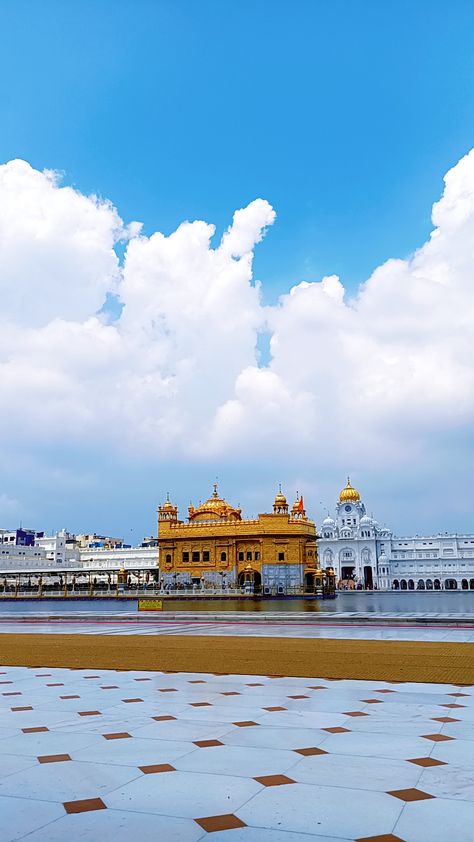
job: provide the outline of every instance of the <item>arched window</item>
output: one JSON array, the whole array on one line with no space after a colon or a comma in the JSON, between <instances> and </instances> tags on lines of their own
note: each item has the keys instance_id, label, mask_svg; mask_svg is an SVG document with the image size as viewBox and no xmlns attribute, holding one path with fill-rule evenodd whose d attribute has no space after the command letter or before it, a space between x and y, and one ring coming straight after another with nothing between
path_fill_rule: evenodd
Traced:
<instances>
[{"instance_id":1,"label":"arched window","mask_svg":"<svg viewBox=\"0 0 474 842\"><path fill-rule=\"evenodd\" d=\"M221 561L225 561L227 560L227 556L225 551L222 551L220 557Z\"/></svg>"},{"instance_id":2,"label":"arched window","mask_svg":"<svg viewBox=\"0 0 474 842\"><path fill-rule=\"evenodd\" d=\"M362 551L362 560L364 564L369 564L371 560L371 553L369 548L364 548Z\"/></svg>"},{"instance_id":3,"label":"arched window","mask_svg":"<svg viewBox=\"0 0 474 842\"><path fill-rule=\"evenodd\" d=\"M411 579L409 579L408 582L408 589L410 590L414 590L414 581Z\"/></svg>"},{"instance_id":4,"label":"arched window","mask_svg":"<svg viewBox=\"0 0 474 842\"><path fill-rule=\"evenodd\" d=\"M166 563L171 563L172 559L172 558L171 554L166 554L166 555L165 559Z\"/></svg>"},{"instance_id":5,"label":"arched window","mask_svg":"<svg viewBox=\"0 0 474 842\"><path fill-rule=\"evenodd\" d=\"M462 579L462 584L461 582L462 589L466 590L470 588L469 587L468 580L466 579Z\"/></svg>"},{"instance_id":6,"label":"arched window","mask_svg":"<svg viewBox=\"0 0 474 842\"><path fill-rule=\"evenodd\" d=\"M392 589L394 589L398 590L400 585L398 579L394 579L392 585Z\"/></svg>"},{"instance_id":7,"label":"arched window","mask_svg":"<svg viewBox=\"0 0 474 842\"><path fill-rule=\"evenodd\" d=\"M419 579L417 585L417 589L420 590L425 590L425 583L423 579Z\"/></svg>"},{"instance_id":8,"label":"arched window","mask_svg":"<svg viewBox=\"0 0 474 842\"><path fill-rule=\"evenodd\" d=\"M400 588L403 590L407 590L407 584L406 580L402 579L400 582Z\"/></svg>"},{"instance_id":9,"label":"arched window","mask_svg":"<svg viewBox=\"0 0 474 842\"><path fill-rule=\"evenodd\" d=\"M333 553L331 549L327 548L324 552L323 558L324 562L324 566L332 566L333 558Z\"/></svg>"}]
</instances>

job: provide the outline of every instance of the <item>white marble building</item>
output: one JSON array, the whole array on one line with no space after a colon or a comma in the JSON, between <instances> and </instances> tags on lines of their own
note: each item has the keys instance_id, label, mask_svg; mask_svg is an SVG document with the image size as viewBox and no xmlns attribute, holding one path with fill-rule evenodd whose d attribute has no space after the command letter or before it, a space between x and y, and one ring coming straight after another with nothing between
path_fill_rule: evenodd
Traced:
<instances>
[{"instance_id":1,"label":"white marble building","mask_svg":"<svg viewBox=\"0 0 474 842\"><path fill-rule=\"evenodd\" d=\"M319 563L322 567L333 566L341 586L370 588L375 587L381 590L474 590L474 534L444 534L403 537L394 536L390 529L380 526L374 518L368 516L358 491L352 487L349 478L346 487L340 492L334 519L328 515L322 522L318 544Z\"/></svg>"}]
</instances>

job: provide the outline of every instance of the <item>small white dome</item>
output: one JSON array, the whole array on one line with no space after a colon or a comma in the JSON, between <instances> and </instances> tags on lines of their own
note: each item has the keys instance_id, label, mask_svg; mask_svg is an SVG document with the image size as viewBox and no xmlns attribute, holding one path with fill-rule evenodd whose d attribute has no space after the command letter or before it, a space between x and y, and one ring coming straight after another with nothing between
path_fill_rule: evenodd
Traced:
<instances>
[{"instance_id":1,"label":"small white dome","mask_svg":"<svg viewBox=\"0 0 474 842\"><path fill-rule=\"evenodd\" d=\"M374 522L371 518L366 515L364 515L360 520L360 522L359 522L361 526L372 526Z\"/></svg>"},{"instance_id":2,"label":"small white dome","mask_svg":"<svg viewBox=\"0 0 474 842\"><path fill-rule=\"evenodd\" d=\"M324 526L334 528L335 526L335 521L329 516L328 516L323 520L322 525Z\"/></svg>"}]
</instances>

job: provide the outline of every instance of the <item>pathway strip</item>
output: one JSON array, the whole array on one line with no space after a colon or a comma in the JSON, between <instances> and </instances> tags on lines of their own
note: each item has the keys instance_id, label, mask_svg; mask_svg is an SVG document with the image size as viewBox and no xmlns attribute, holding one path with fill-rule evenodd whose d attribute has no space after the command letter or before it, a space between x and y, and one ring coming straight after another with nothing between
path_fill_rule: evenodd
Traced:
<instances>
[{"instance_id":1,"label":"pathway strip","mask_svg":"<svg viewBox=\"0 0 474 842\"><path fill-rule=\"evenodd\" d=\"M474 684L474 647L469 643L410 641L392 641L255 637L242 637L128 635L34 634L0 634L0 662L7 666L50 667L151 670L172 670L186 672L231 673L247 675L290 675L306 677L317 676L388 681L433 682L459 684Z\"/></svg>"}]
</instances>

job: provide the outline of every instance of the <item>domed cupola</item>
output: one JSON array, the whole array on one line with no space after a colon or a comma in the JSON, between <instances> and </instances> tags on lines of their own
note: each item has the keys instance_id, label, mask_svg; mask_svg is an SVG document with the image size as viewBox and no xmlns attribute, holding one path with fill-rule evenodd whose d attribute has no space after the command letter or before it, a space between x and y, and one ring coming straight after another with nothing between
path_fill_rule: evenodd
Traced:
<instances>
[{"instance_id":1,"label":"domed cupola","mask_svg":"<svg viewBox=\"0 0 474 842\"><path fill-rule=\"evenodd\" d=\"M350 478L348 476L347 483L344 489L340 492L339 499L340 503L355 503L360 501L360 495L358 491L352 486L350 482Z\"/></svg>"},{"instance_id":2,"label":"domed cupola","mask_svg":"<svg viewBox=\"0 0 474 842\"><path fill-rule=\"evenodd\" d=\"M291 512L292 518L301 519L305 518L306 514L304 506L303 496L298 496L297 492L297 498L294 503L292 507L292 511Z\"/></svg>"},{"instance_id":3,"label":"domed cupola","mask_svg":"<svg viewBox=\"0 0 474 842\"><path fill-rule=\"evenodd\" d=\"M273 506L273 510L274 514L288 514L288 505L287 500L281 489L281 483L279 486L279 490L276 495Z\"/></svg>"},{"instance_id":4,"label":"domed cupola","mask_svg":"<svg viewBox=\"0 0 474 842\"><path fill-rule=\"evenodd\" d=\"M190 522L214 522L230 520L241 520L241 509L231 505L224 499L219 496L217 489L217 483L214 483L212 496L196 508L191 505L188 508L188 516Z\"/></svg>"},{"instance_id":5,"label":"domed cupola","mask_svg":"<svg viewBox=\"0 0 474 842\"><path fill-rule=\"evenodd\" d=\"M327 528L334 529L336 525L336 524L333 518L328 515L322 522L322 526Z\"/></svg>"},{"instance_id":6,"label":"domed cupola","mask_svg":"<svg viewBox=\"0 0 474 842\"><path fill-rule=\"evenodd\" d=\"M158 511L158 517L159 521L166 521L177 522L178 516L178 510L176 506L170 501L169 496L169 492L167 495L166 500L163 505L159 506Z\"/></svg>"},{"instance_id":7,"label":"domed cupola","mask_svg":"<svg viewBox=\"0 0 474 842\"><path fill-rule=\"evenodd\" d=\"M373 525L373 521L369 516L365 515L360 519L360 526L363 526L370 527Z\"/></svg>"}]
</instances>

